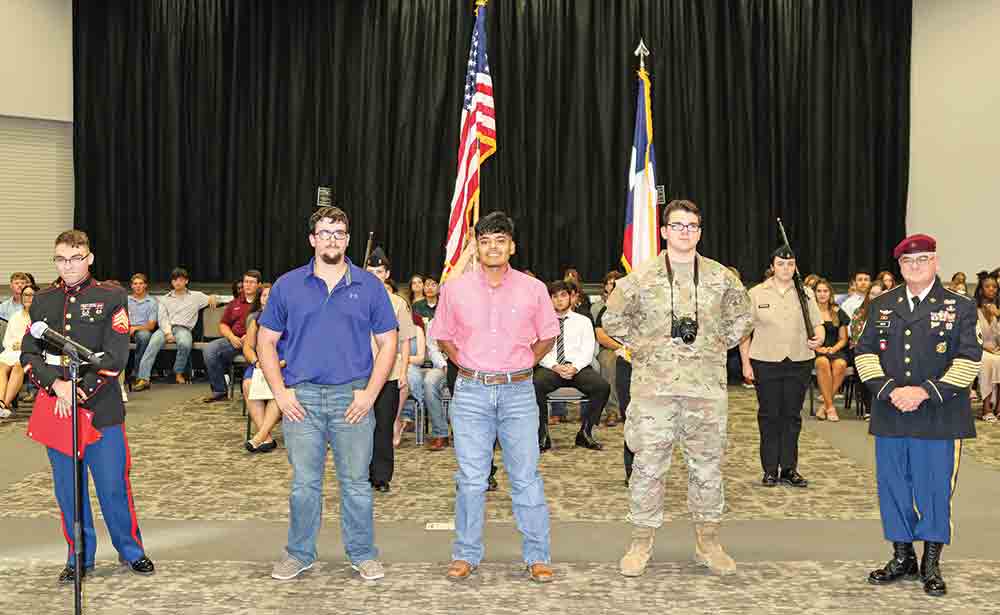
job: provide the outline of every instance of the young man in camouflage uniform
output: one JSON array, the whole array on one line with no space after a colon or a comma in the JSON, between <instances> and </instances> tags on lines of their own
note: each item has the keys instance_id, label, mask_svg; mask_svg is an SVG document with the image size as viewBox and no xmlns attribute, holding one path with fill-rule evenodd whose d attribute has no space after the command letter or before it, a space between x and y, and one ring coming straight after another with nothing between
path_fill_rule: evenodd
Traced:
<instances>
[{"instance_id":1,"label":"young man in camouflage uniform","mask_svg":"<svg viewBox=\"0 0 1000 615\"><path fill-rule=\"evenodd\" d=\"M632 356L631 401L625 425L626 443L635 454L634 469L630 481L630 512L627 519L633 526L632 542L621 562L621 574L631 577L643 574L652 552L655 531L663 522L664 476L668 473L675 441L681 444L689 472L688 505L694 521L696 538L695 561L720 575L735 571L735 564L718 543L718 531L724 507L722 461L726 443L727 415L726 352L752 331L752 316L748 293L736 276L720 263L696 254L702 219L698 207L691 201L673 201L663 210L661 232L668 248L618 281L614 292L610 295L602 323L607 334L624 341Z\"/></svg>"}]
</instances>

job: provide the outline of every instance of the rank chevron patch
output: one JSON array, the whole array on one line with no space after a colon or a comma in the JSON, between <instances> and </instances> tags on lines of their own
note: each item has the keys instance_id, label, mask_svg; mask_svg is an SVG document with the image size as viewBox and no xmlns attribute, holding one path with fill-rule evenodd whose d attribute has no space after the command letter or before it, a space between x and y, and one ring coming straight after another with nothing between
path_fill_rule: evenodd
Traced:
<instances>
[{"instance_id":1,"label":"rank chevron patch","mask_svg":"<svg viewBox=\"0 0 1000 615\"><path fill-rule=\"evenodd\" d=\"M127 310L123 307L119 307L112 316L112 329L120 334L128 334L129 332L130 324Z\"/></svg>"}]
</instances>

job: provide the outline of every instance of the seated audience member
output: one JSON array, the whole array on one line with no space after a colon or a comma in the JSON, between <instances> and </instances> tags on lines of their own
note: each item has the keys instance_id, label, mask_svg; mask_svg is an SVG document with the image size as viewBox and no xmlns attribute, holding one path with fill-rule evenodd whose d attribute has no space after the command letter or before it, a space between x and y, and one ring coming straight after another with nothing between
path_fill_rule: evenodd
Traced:
<instances>
[{"instance_id":1,"label":"seated audience member","mask_svg":"<svg viewBox=\"0 0 1000 615\"><path fill-rule=\"evenodd\" d=\"M426 325L426 322L433 319L437 305L439 294L439 285L438 280L430 276L426 276L423 280L423 297L412 304L412 311L421 317Z\"/></svg>"},{"instance_id":2,"label":"seated audience member","mask_svg":"<svg viewBox=\"0 0 1000 615\"><path fill-rule=\"evenodd\" d=\"M250 393L254 372L258 368L258 356L256 351L257 337L259 327L257 321L266 306L270 292L271 284L262 284L246 321L246 332L242 348L242 352L248 364L242 382L242 389L248 412L256 430L252 438L246 441L244 447L251 453L261 453L273 451L277 448L277 444L271 435L271 431L281 418L280 410L274 400L251 399ZM280 360L279 365L284 368L285 362Z\"/></svg>"},{"instance_id":3,"label":"seated audience member","mask_svg":"<svg viewBox=\"0 0 1000 615\"><path fill-rule=\"evenodd\" d=\"M1000 389L1000 298L998 298L998 283L996 278L982 272L974 294L978 310L978 327L982 334L983 353L979 374L979 394L983 401L982 418L989 422L997 422L998 396Z\"/></svg>"},{"instance_id":4,"label":"seated audience member","mask_svg":"<svg viewBox=\"0 0 1000 615\"><path fill-rule=\"evenodd\" d=\"M887 270L882 270L876 277L873 283L878 283L884 292L890 290L896 286L896 279L893 273Z\"/></svg>"},{"instance_id":5,"label":"seated audience member","mask_svg":"<svg viewBox=\"0 0 1000 615\"><path fill-rule=\"evenodd\" d=\"M231 287L231 292L234 300L239 297L243 296L243 279L233 281Z\"/></svg>"},{"instance_id":6,"label":"seated audience member","mask_svg":"<svg viewBox=\"0 0 1000 615\"><path fill-rule=\"evenodd\" d=\"M820 276L814 273L811 273L806 276L803 281L803 285L813 290L815 290L816 283L820 280Z\"/></svg>"},{"instance_id":7,"label":"seated audience member","mask_svg":"<svg viewBox=\"0 0 1000 615\"><path fill-rule=\"evenodd\" d=\"M843 311L845 318L848 322L863 302L866 295L871 284L871 274L863 270L858 270L851 279L852 286L848 296L842 301L839 307ZM832 286L831 288L831 302L833 302Z\"/></svg>"},{"instance_id":8,"label":"seated audience member","mask_svg":"<svg viewBox=\"0 0 1000 615\"><path fill-rule=\"evenodd\" d=\"M604 308L607 298L614 289L616 284L616 280L624 276L619 271L613 270L606 274L603 281L601 296L591 307L590 319L595 323L598 313Z\"/></svg>"},{"instance_id":9,"label":"seated audience member","mask_svg":"<svg viewBox=\"0 0 1000 615\"><path fill-rule=\"evenodd\" d=\"M617 352L623 348L621 343L607 335L602 326L602 318L606 308L605 302L607 298L614 289L617 279L623 276L615 270L605 276L604 288L601 302L595 303L595 307L599 307L595 315L595 334L599 349L597 357L601 376L609 383L610 394L606 408L607 410L606 426L611 427L616 426L618 422L617 414L620 413L620 404L616 386L617 364Z\"/></svg>"},{"instance_id":10,"label":"seated audience member","mask_svg":"<svg viewBox=\"0 0 1000 615\"><path fill-rule=\"evenodd\" d=\"M424 297L424 284L425 280L423 275L415 274L410 277L408 288L403 294L403 297L411 307L411 311L414 303L423 299Z\"/></svg>"},{"instance_id":11,"label":"seated audience member","mask_svg":"<svg viewBox=\"0 0 1000 615\"><path fill-rule=\"evenodd\" d=\"M189 274L186 269L178 267L172 270L171 275L172 290L158 300L158 328L152 335L147 347L140 360L139 374L150 375L158 353L166 343L176 343L177 352L173 368L177 384L184 384L188 382L185 376L188 360L193 344L192 331L198 320L199 311L207 306L215 307L217 300L215 295L210 296L198 291L188 290Z\"/></svg>"},{"instance_id":12,"label":"seated audience member","mask_svg":"<svg viewBox=\"0 0 1000 615\"><path fill-rule=\"evenodd\" d=\"M3 352L0 352L0 418L7 418L11 416L11 407L24 381L24 371L20 361L21 347L22 341L31 324L29 310L37 288L33 286L26 286L18 289L18 310L6 317L8 321L3 338Z\"/></svg>"},{"instance_id":13,"label":"seated audience member","mask_svg":"<svg viewBox=\"0 0 1000 615\"><path fill-rule=\"evenodd\" d=\"M228 388L225 376L235 357L241 353L246 331L247 318L257 301L257 295L262 275L258 270L248 270L243 276L241 294L236 294L233 300L227 305L219 325L221 337L209 343L203 353L212 392L201 400L206 403L224 401L228 399Z\"/></svg>"},{"instance_id":14,"label":"seated audience member","mask_svg":"<svg viewBox=\"0 0 1000 615\"><path fill-rule=\"evenodd\" d=\"M447 373L448 365L447 358L439 348L435 340L428 336L426 340L427 356L433 367L429 368L422 368L423 399L430 422L430 439L427 444L428 449L434 451L442 450L447 446L449 431L449 423L444 410L444 395L448 377ZM430 320L425 323L425 330L430 330Z\"/></svg>"},{"instance_id":15,"label":"seated audience member","mask_svg":"<svg viewBox=\"0 0 1000 615\"><path fill-rule=\"evenodd\" d=\"M967 280L965 272L956 272L952 277L950 283L945 287L948 289L963 295L967 295Z\"/></svg>"},{"instance_id":16,"label":"seated audience member","mask_svg":"<svg viewBox=\"0 0 1000 615\"><path fill-rule=\"evenodd\" d=\"M575 387L589 399L589 410L581 409L581 427L576 437L575 445L598 451L604 448L593 437L592 430L599 422L610 393L609 384L590 366L594 356L595 344L594 329L589 319L571 310L570 282L556 281L549 284L549 292L560 326L560 332L552 349L540 361L534 372L534 387L539 411L539 444L542 451L551 449L551 440L548 433L547 410L547 396L560 387Z\"/></svg>"},{"instance_id":17,"label":"seated audience member","mask_svg":"<svg viewBox=\"0 0 1000 615\"><path fill-rule=\"evenodd\" d=\"M583 290L583 283L577 268L570 267L565 270L563 280L574 284L577 291L577 297L573 300L572 309L585 316L592 321L591 310L591 301L589 297Z\"/></svg>"},{"instance_id":18,"label":"seated audience member","mask_svg":"<svg viewBox=\"0 0 1000 615\"><path fill-rule=\"evenodd\" d=\"M868 318L871 302L883 292L881 285L876 283L871 285L864 301L851 320L848 331L848 353L849 363L853 363L854 350L860 339ZM859 389L862 401L864 420L870 419L871 398L871 394L865 386L861 386Z\"/></svg>"},{"instance_id":19,"label":"seated audience member","mask_svg":"<svg viewBox=\"0 0 1000 615\"><path fill-rule=\"evenodd\" d=\"M12 296L0 304L0 317L6 320L10 320L13 315L19 313L22 309L22 305L21 294L24 288L34 285L27 274L22 272L13 272L9 280Z\"/></svg>"},{"instance_id":20,"label":"seated audience member","mask_svg":"<svg viewBox=\"0 0 1000 615\"><path fill-rule=\"evenodd\" d=\"M133 356L133 373L135 377L133 392L139 392L150 388L150 373L140 371L141 360L154 332L157 328L158 308L158 303L152 296L148 295L148 277L142 273L137 273L132 276L130 285L133 292L127 298L130 326L130 335L136 346ZM152 363L146 366L152 369Z\"/></svg>"},{"instance_id":21,"label":"seated audience member","mask_svg":"<svg viewBox=\"0 0 1000 615\"><path fill-rule=\"evenodd\" d=\"M422 366L426 357L426 342L424 329L422 325L422 319L411 311L409 315L413 323L412 331L415 335L407 341L398 341L398 357L401 362L404 355L402 345L408 343L409 349L405 365L401 374L401 379L406 385L400 388L400 400L394 424L393 441L393 446L398 448L401 443L401 437L404 430L411 431L412 425L409 418L403 417L403 410L409 397L423 401L422 379L419 383L419 391L414 387L410 377L414 367L418 368Z\"/></svg>"},{"instance_id":22,"label":"seated audience member","mask_svg":"<svg viewBox=\"0 0 1000 615\"><path fill-rule=\"evenodd\" d=\"M815 367L817 380L822 396L824 407L816 411L816 418L821 420L840 421L834 405L834 396L843 384L848 364L846 349L847 343L847 326L850 321L844 312L833 301L833 289L828 281L822 279L816 284L815 293L816 301L819 306L825 332L825 338L822 345L816 349ZM866 294L871 284L864 284ZM855 309L860 308L860 303Z\"/></svg>"}]
</instances>

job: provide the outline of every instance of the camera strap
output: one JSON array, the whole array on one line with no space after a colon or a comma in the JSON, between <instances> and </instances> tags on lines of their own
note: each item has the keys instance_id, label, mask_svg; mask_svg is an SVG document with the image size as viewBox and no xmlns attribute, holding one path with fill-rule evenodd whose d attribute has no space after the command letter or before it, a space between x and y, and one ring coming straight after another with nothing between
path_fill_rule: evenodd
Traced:
<instances>
[{"instance_id":1,"label":"camera strap","mask_svg":"<svg viewBox=\"0 0 1000 615\"><path fill-rule=\"evenodd\" d=\"M665 263L670 284L671 296L671 325L673 329L675 316L674 303L674 274L668 253L665 249L664 254ZM697 325L698 322L698 311L699 306L698 301L699 271L699 255L696 253L693 265L693 278L695 289L695 309L694 320Z\"/></svg>"}]
</instances>

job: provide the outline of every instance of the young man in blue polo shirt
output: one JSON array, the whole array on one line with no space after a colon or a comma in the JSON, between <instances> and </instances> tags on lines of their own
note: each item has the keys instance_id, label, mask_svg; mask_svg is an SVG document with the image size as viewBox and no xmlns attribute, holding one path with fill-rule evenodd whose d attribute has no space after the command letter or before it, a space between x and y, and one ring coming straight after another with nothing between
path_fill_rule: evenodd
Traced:
<instances>
[{"instance_id":1,"label":"young man in blue polo shirt","mask_svg":"<svg viewBox=\"0 0 1000 615\"><path fill-rule=\"evenodd\" d=\"M267 306L259 321L258 346L259 363L284 418L283 431L293 475L290 499L290 523L285 556L273 567L272 578L290 580L313 566L317 556L316 541L322 515L322 486L327 444L332 450L340 488L342 541L352 566L367 581L385 576L374 542L373 497L369 476L375 424L372 407L388 376L396 357L398 323L382 283L373 275L351 263L346 254L350 236L348 216L337 207L323 207L311 215L309 241L315 252L310 262L281 276L272 288ZM379 350L373 360L370 344L373 335ZM279 369L279 356L287 363Z\"/></svg>"}]
</instances>

